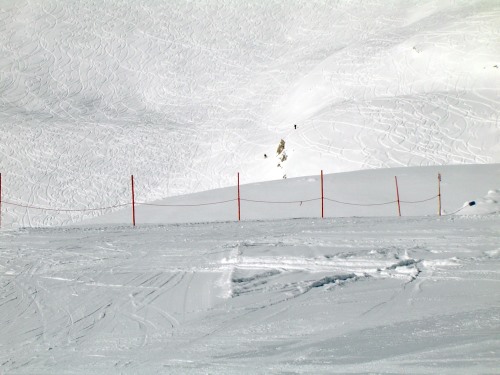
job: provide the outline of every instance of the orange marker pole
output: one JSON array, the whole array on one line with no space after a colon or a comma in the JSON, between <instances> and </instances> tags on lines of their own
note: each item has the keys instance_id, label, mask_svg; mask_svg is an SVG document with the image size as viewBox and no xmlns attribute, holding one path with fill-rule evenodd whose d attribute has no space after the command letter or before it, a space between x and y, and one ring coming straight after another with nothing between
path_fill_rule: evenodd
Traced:
<instances>
[{"instance_id":1,"label":"orange marker pole","mask_svg":"<svg viewBox=\"0 0 500 375\"><path fill-rule=\"evenodd\" d=\"M134 183L134 177L135 176L131 175L131 183L132 201L132 218L134 228L136 224L135 215L135 200Z\"/></svg>"},{"instance_id":2,"label":"orange marker pole","mask_svg":"<svg viewBox=\"0 0 500 375\"><path fill-rule=\"evenodd\" d=\"M321 170L321 217L324 218L324 185L323 174L323 170Z\"/></svg>"},{"instance_id":3,"label":"orange marker pole","mask_svg":"<svg viewBox=\"0 0 500 375\"><path fill-rule=\"evenodd\" d=\"M398 212L399 216L401 216L401 212L400 203L399 193L397 177L395 176L396 191L397 195Z\"/></svg>"},{"instance_id":4,"label":"orange marker pole","mask_svg":"<svg viewBox=\"0 0 500 375\"><path fill-rule=\"evenodd\" d=\"M441 180L441 175L442 174L438 173L438 215L440 216L442 215L441 202L441 190L440 186Z\"/></svg>"},{"instance_id":5,"label":"orange marker pole","mask_svg":"<svg viewBox=\"0 0 500 375\"><path fill-rule=\"evenodd\" d=\"M2 215L1 213L2 203L2 176L0 172L0 229L1 227L2 222L1 224Z\"/></svg>"},{"instance_id":6,"label":"orange marker pole","mask_svg":"<svg viewBox=\"0 0 500 375\"><path fill-rule=\"evenodd\" d=\"M238 203L238 221L242 220L241 219L241 211L240 194L240 175L238 171L237 176L237 183Z\"/></svg>"}]
</instances>

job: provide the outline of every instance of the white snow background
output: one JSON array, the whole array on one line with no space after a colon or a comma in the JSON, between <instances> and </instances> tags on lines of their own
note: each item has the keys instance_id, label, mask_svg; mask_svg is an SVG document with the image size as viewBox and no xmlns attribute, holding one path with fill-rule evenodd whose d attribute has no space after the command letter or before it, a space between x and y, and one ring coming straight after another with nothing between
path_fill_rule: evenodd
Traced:
<instances>
[{"instance_id":1,"label":"white snow background","mask_svg":"<svg viewBox=\"0 0 500 375\"><path fill-rule=\"evenodd\" d=\"M500 3L496 1L382 1L360 2L306 1L124 1L0 0L0 172L2 176L2 228L0 232L0 374L323 373L498 373L500 369L500 125ZM13 204L77 210L125 204L122 210L66 212L21 207ZM130 174L135 175L137 227L131 227ZM321 219L319 170L324 170L325 219ZM437 173L442 173L442 217L437 216ZM241 173L241 222L237 222L236 175ZM398 177L402 217L398 217L394 176ZM284 152L276 153L281 139L285 141Z\"/></svg>"}]
</instances>

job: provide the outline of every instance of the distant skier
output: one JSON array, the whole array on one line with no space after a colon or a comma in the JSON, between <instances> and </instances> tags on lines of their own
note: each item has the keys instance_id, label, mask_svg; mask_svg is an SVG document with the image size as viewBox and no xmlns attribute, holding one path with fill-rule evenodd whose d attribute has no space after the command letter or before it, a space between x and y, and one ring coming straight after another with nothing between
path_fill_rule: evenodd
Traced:
<instances>
[{"instance_id":1,"label":"distant skier","mask_svg":"<svg viewBox=\"0 0 500 375\"><path fill-rule=\"evenodd\" d=\"M267 154L264 154L264 158L267 158Z\"/></svg>"},{"instance_id":2,"label":"distant skier","mask_svg":"<svg viewBox=\"0 0 500 375\"><path fill-rule=\"evenodd\" d=\"M294 128L295 129L297 129L297 125L295 123Z\"/></svg>"}]
</instances>

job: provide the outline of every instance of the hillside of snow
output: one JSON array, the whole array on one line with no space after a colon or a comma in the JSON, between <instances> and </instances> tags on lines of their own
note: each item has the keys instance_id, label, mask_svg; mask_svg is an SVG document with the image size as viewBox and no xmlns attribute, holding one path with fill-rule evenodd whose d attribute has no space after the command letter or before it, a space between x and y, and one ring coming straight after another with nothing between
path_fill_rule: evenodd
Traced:
<instances>
[{"instance_id":1,"label":"hillside of snow","mask_svg":"<svg viewBox=\"0 0 500 375\"><path fill-rule=\"evenodd\" d=\"M0 2L0 168L3 200L47 207L75 208L116 205L129 195L129 178L132 173L141 184L141 200L148 201L234 185L237 171L248 183L314 175L322 168L327 174L372 168L460 164L500 163L500 4L496 1L375 1L369 2L287 1L231 2L215 0L206 2L109 0L105 2L52 0ZM10 226L58 225L91 217L94 213L37 215L30 210L3 204L2 212ZM278 154L276 150L283 139L285 148Z\"/></svg>"},{"instance_id":2,"label":"hillside of snow","mask_svg":"<svg viewBox=\"0 0 500 375\"><path fill-rule=\"evenodd\" d=\"M325 218L321 220L320 175L244 185L240 187L242 221L237 221L237 190L235 186L148 202L137 201L136 210L137 226L131 226L131 205L74 226L6 229L0 230L0 373L12 374L256 374L332 374L399 373L422 374L496 374L500 365L500 270L500 188L500 164L389 168L324 175ZM438 216L437 173L441 174L442 216ZM398 217L394 176L398 177L402 217ZM51 213L37 210L32 219L51 221ZM141 184L137 183L137 199L141 198Z\"/></svg>"},{"instance_id":3,"label":"hillside of snow","mask_svg":"<svg viewBox=\"0 0 500 375\"><path fill-rule=\"evenodd\" d=\"M439 212L439 194L441 198L441 214L445 216L454 215L483 215L500 213L500 164L427 167L412 167L366 170L325 175L323 179L323 200L321 200L321 175L275 181L241 185L239 212L237 186L179 196L151 202L144 202L140 183L136 184L134 205L136 224L198 223L220 221L277 220L296 218L367 217L384 217L405 216L437 216ZM129 201L123 208L111 213L107 210L96 219L86 220L81 224L117 225L132 224L132 205ZM47 212L43 210L30 210L36 219L49 221L58 212ZM438 187L438 174L442 176ZM396 190L395 177L399 183ZM400 203L398 207L398 192Z\"/></svg>"},{"instance_id":4,"label":"hillside of snow","mask_svg":"<svg viewBox=\"0 0 500 375\"><path fill-rule=\"evenodd\" d=\"M280 0L252 1L0 0L0 374L370 374L498 374L500 367L500 2L493 0L376 0L372 1ZM131 174L134 178L136 227L132 227Z\"/></svg>"}]
</instances>

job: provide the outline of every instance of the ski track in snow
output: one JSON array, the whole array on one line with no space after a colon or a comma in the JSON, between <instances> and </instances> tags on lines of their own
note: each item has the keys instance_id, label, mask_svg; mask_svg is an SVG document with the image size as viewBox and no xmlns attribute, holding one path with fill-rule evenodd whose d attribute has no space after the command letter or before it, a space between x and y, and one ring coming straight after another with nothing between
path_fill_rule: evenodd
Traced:
<instances>
[{"instance_id":1,"label":"ski track in snow","mask_svg":"<svg viewBox=\"0 0 500 375\"><path fill-rule=\"evenodd\" d=\"M483 217L415 218L363 218L319 220L311 219L232 223L191 224L141 227L78 227L0 231L2 247L0 255L0 371L14 374L69 372L74 373L192 372L207 371L212 373L299 372L311 373L384 371L425 373L431 370L447 373L492 373L498 368L499 332L498 284L499 279L498 214Z\"/></svg>"},{"instance_id":2,"label":"ski track in snow","mask_svg":"<svg viewBox=\"0 0 500 375\"><path fill-rule=\"evenodd\" d=\"M129 202L129 175L135 174L139 201L146 201L233 185L238 170L247 183L315 174L320 168L329 173L383 167L499 162L500 132L498 118L500 77L498 44L500 11L497 1L429 4L397 2L388 7L383 0L361 5L310 1L239 4L223 1L200 4L177 2L138 4L128 1L108 1L105 5L88 1L69 3L61 0L23 1L2 4L0 36L0 156L4 199L36 205L79 209L114 205ZM100 213L42 212L5 206L9 226L44 226L74 223ZM279 167L274 152L280 139L285 139L288 160Z\"/></svg>"},{"instance_id":3,"label":"ski track in snow","mask_svg":"<svg viewBox=\"0 0 500 375\"><path fill-rule=\"evenodd\" d=\"M235 199L234 188L178 197L173 196L232 186L239 171L244 184L279 179L271 183L242 186L244 222L219 222L234 219L235 205L187 208L138 206L139 228L111 224L130 222L129 209L98 217L93 226L38 229L24 228L72 224L108 212L60 212L32 210L3 204L0 237L0 373L19 374L86 373L372 373L497 373L500 366L499 249L499 124L500 92L499 5L496 1L357 3L315 1L275 2L133 2L126 0L66 2L58 0L4 2L0 7L0 168L3 200L53 208L88 209L130 202L130 174L136 177L136 201L145 202L171 197L163 203L198 203ZM465 216L387 218L397 212L395 206L357 207L326 200L327 216L379 216L370 218L317 219L319 202L302 202L319 196L318 178L311 176L325 170L325 196L352 203L390 202L394 199L393 175L400 176L403 215L436 215L436 174L443 172L443 214L456 212ZM301 201L293 205L263 206L248 200ZM390 169L349 174L331 173L385 167ZM285 154L275 155L280 140L285 140ZM436 166L427 168L395 169L391 167ZM205 224L163 224L197 221ZM452 164L490 164L447 167Z\"/></svg>"}]
</instances>

